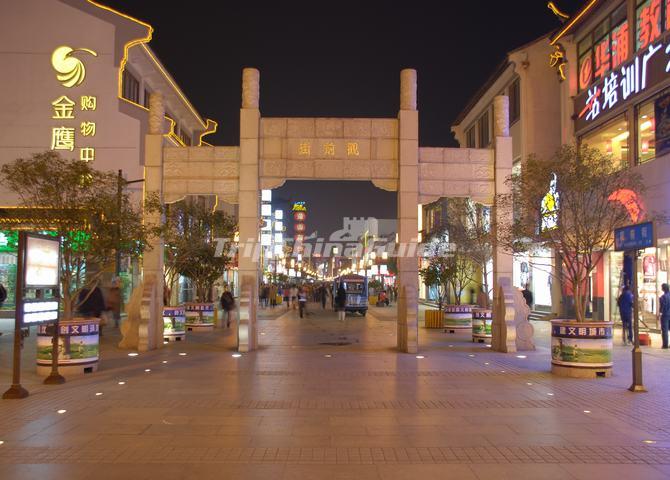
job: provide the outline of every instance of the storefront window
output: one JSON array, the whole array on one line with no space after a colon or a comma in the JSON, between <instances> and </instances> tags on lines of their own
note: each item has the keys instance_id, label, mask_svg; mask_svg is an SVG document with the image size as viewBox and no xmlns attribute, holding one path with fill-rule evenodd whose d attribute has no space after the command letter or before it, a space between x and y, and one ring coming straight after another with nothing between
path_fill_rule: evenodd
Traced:
<instances>
[{"instance_id":1,"label":"storefront window","mask_svg":"<svg viewBox=\"0 0 670 480\"><path fill-rule=\"evenodd\" d=\"M654 102L652 101L642 105L638 108L637 119L638 141L637 139L638 149L637 157L639 163L643 163L656 157L655 134Z\"/></svg>"},{"instance_id":2,"label":"storefront window","mask_svg":"<svg viewBox=\"0 0 670 480\"><path fill-rule=\"evenodd\" d=\"M628 124L625 114L596 130L585 135L580 139L580 143L588 145L592 148L596 148L607 154L611 155L613 165L617 168L624 168L628 165L629 145L629 133Z\"/></svg>"},{"instance_id":3,"label":"storefront window","mask_svg":"<svg viewBox=\"0 0 670 480\"><path fill-rule=\"evenodd\" d=\"M660 38L662 25L661 20L661 0L647 0L639 2L636 11L636 51L645 48L651 43Z\"/></svg>"}]
</instances>

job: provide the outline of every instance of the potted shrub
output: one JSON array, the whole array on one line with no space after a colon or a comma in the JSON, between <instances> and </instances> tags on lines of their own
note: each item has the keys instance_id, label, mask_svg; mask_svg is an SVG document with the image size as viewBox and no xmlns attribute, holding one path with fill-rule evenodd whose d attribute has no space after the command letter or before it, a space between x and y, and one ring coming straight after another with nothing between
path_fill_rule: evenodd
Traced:
<instances>
[{"instance_id":1,"label":"potted shrub","mask_svg":"<svg viewBox=\"0 0 670 480\"><path fill-rule=\"evenodd\" d=\"M98 338L100 319L79 315L79 309L92 297L101 297L99 288L105 272L113 271L117 253L130 258L138 258L147 246L148 239L157 232L155 226L145 224L141 213L132 201L117 173L97 171L90 163L64 159L56 152L45 152L4 165L1 170L3 184L18 195L25 218L21 227L61 237L60 299L63 312L56 333L57 344L64 350L57 361L65 373L80 373L97 369L99 350ZM49 373L53 349L51 337L41 325L38 334L38 373ZM151 210L158 208L157 196L148 194L144 208Z\"/></svg>"},{"instance_id":2,"label":"potted shrub","mask_svg":"<svg viewBox=\"0 0 670 480\"><path fill-rule=\"evenodd\" d=\"M501 241L511 252L526 252L537 247L549 248L553 255L554 266L552 273L561 284L568 297L572 299L571 316L552 321L552 373L564 376L592 377L598 375L610 376L612 365L612 321L595 322L587 317L588 283L591 274L602 259L605 252L614 245L614 228L638 222L642 219L629 213L633 206L615 200L621 191L633 191L639 196L644 193L644 185L639 175L632 170L616 163L611 156L587 146L563 146L550 158L542 160L532 155L523 163L521 173L510 177L511 194L500 199L503 204L513 205L515 216L507 225L500 225ZM568 311L564 303L563 315Z\"/></svg>"},{"instance_id":3,"label":"potted shrub","mask_svg":"<svg viewBox=\"0 0 670 480\"><path fill-rule=\"evenodd\" d=\"M444 316L443 305L449 283L449 277L448 266L445 258L440 256L434 256L429 258L427 266L418 271L426 286L435 286L437 293L438 310L428 308L425 312L424 324L426 328L443 328Z\"/></svg>"}]
</instances>

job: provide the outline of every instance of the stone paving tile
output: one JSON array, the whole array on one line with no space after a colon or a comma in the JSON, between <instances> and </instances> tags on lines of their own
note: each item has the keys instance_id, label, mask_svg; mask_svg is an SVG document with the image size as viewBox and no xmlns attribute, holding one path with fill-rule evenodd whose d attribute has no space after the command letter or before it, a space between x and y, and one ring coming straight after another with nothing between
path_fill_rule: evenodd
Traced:
<instances>
[{"instance_id":1,"label":"stone paving tile","mask_svg":"<svg viewBox=\"0 0 670 480\"><path fill-rule=\"evenodd\" d=\"M25 375L32 396L22 401L0 401L0 478L92 478L121 478L131 473L136 478L213 478L411 478L545 478L670 478L670 408L665 380L670 358L654 351L645 355L649 394L639 395L628 393L629 353L615 348L616 373L612 378L593 381L561 379L548 374L546 338L524 359L492 352L482 345L472 344L466 336L447 336L442 332L420 330L423 359L394 352L394 324L387 309L381 314L374 310L365 318L348 318L346 325L338 324L331 313L314 315L301 322L294 313L260 321L262 349L237 359L231 357L234 338L230 330L190 336L186 342L132 358L114 347L114 331L104 337L101 370L94 375L70 379L61 387L42 386L35 375ZM350 339L351 345L340 347L323 346L323 340ZM0 361L6 360L5 338L0 337ZM63 416L55 411L66 407Z\"/></svg>"}]
</instances>

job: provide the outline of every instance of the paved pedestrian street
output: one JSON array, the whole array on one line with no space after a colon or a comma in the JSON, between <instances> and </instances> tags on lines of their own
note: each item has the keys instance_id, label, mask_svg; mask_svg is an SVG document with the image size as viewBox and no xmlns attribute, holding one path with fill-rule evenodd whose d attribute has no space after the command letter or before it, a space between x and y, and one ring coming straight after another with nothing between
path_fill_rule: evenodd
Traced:
<instances>
[{"instance_id":1,"label":"paved pedestrian street","mask_svg":"<svg viewBox=\"0 0 670 480\"><path fill-rule=\"evenodd\" d=\"M536 325L539 350L517 354L499 354L465 336L420 328L420 356L395 352L395 308L373 308L366 317L351 316L342 324L333 313L310 303L306 319L280 307L259 313L260 349L252 353L235 356L235 336L229 329L188 335L187 341L133 357L115 347L118 337L113 330L103 336L101 371L54 386L44 386L32 371L35 338L28 339L24 353L24 384L32 393L26 400L0 400L0 479L206 479L211 478L262 479L562 479L670 479L670 356L657 348L644 350L646 394L630 394L630 348L615 347L615 376L596 380L561 379L550 375L547 325ZM11 336L6 332L0 338L3 390L8 386Z\"/></svg>"}]
</instances>

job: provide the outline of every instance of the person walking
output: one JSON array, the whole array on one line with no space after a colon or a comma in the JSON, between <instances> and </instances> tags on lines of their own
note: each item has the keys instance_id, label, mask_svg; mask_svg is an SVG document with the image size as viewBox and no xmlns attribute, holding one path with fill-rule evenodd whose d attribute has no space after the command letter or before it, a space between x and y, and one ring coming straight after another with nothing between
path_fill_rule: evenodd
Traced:
<instances>
[{"instance_id":1,"label":"person walking","mask_svg":"<svg viewBox=\"0 0 670 480\"><path fill-rule=\"evenodd\" d=\"M298 289L296 285L292 285L291 288L291 300L292 308L294 311L297 307L297 303Z\"/></svg>"},{"instance_id":2,"label":"person walking","mask_svg":"<svg viewBox=\"0 0 670 480\"><path fill-rule=\"evenodd\" d=\"M523 291L522 289L522 294L530 310L531 309L532 310L533 299L533 295L531 291L529 289L529 284L525 284Z\"/></svg>"},{"instance_id":3,"label":"person walking","mask_svg":"<svg viewBox=\"0 0 670 480\"><path fill-rule=\"evenodd\" d=\"M3 305L7 298L7 291L3 284L1 282L0 285L0 307Z\"/></svg>"},{"instance_id":4,"label":"person walking","mask_svg":"<svg viewBox=\"0 0 670 480\"><path fill-rule=\"evenodd\" d=\"M286 286L283 286L283 300L286 306L287 312L290 308L290 288L288 285L284 285Z\"/></svg>"},{"instance_id":5,"label":"person walking","mask_svg":"<svg viewBox=\"0 0 670 480\"><path fill-rule=\"evenodd\" d=\"M623 333L623 342L625 346L633 343L632 322L633 307L634 297L629 286L625 285L622 292L618 298L617 303L622 323Z\"/></svg>"},{"instance_id":6,"label":"person walking","mask_svg":"<svg viewBox=\"0 0 670 480\"><path fill-rule=\"evenodd\" d=\"M307 302L307 293L305 289L306 288L301 287L299 290L297 295L299 307L299 314L300 318L303 318Z\"/></svg>"},{"instance_id":7,"label":"person walking","mask_svg":"<svg viewBox=\"0 0 670 480\"><path fill-rule=\"evenodd\" d=\"M233 296L231 292L226 288L222 294L220 299L220 303L222 308L226 314L227 319L226 320L226 327L229 328L231 321L231 312L235 307L235 301Z\"/></svg>"},{"instance_id":8,"label":"person walking","mask_svg":"<svg viewBox=\"0 0 670 480\"><path fill-rule=\"evenodd\" d=\"M269 291L270 299L270 305L272 308L276 307L277 303L277 299L276 301L278 290L277 285L273 283L270 287Z\"/></svg>"},{"instance_id":9,"label":"person walking","mask_svg":"<svg viewBox=\"0 0 670 480\"><path fill-rule=\"evenodd\" d=\"M662 349L668 349L668 332L670 325L670 288L667 283L662 283L662 289L663 293L659 300L659 309L661 325L662 343Z\"/></svg>"},{"instance_id":10,"label":"person walking","mask_svg":"<svg viewBox=\"0 0 670 480\"><path fill-rule=\"evenodd\" d=\"M328 291L325 285L321 285L319 292L320 292L320 299L322 307L325 311L327 301Z\"/></svg>"},{"instance_id":11,"label":"person walking","mask_svg":"<svg viewBox=\"0 0 670 480\"><path fill-rule=\"evenodd\" d=\"M346 292L343 284L340 282L335 299L335 306L338 313L338 320L344 322L345 320L346 313L345 309L346 305Z\"/></svg>"}]
</instances>

